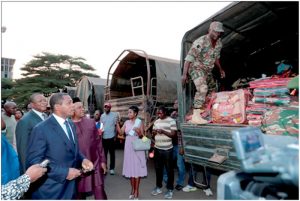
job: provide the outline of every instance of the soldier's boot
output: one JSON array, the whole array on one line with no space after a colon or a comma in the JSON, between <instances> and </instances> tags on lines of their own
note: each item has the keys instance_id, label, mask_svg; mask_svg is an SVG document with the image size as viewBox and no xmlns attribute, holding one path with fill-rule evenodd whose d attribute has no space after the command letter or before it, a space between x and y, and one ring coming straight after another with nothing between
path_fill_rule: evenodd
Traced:
<instances>
[{"instance_id":1,"label":"soldier's boot","mask_svg":"<svg viewBox=\"0 0 300 201\"><path fill-rule=\"evenodd\" d=\"M200 109L194 109L193 112L192 118L189 122L189 123L196 124L207 124L208 122L207 120L203 119L200 113L204 111Z\"/></svg>"}]
</instances>

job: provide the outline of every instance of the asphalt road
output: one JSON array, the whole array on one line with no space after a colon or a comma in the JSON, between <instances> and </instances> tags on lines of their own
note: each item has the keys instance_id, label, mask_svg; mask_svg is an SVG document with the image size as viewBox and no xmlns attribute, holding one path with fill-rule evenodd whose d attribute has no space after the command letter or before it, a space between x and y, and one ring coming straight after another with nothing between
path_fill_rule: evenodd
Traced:
<instances>
[{"instance_id":1,"label":"asphalt road","mask_svg":"<svg viewBox=\"0 0 300 201\"><path fill-rule=\"evenodd\" d=\"M105 190L109 199L116 200L127 200L129 196L131 188L129 179L122 176L123 154L123 149L116 149L116 164L115 175L111 175L107 174L105 178ZM155 186L155 174L154 163L153 159L149 159L147 163L148 171L148 177L141 179L140 187L140 191L139 200L164 200L164 195L163 193L156 196L152 196L151 192ZM211 182L211 189L213 193L213 196L206 196L204 192L200 189L196 189L198 190L193 192L188 192L178 191L174 189L173 199L176 200L216 200L216 196L217 184L216 186L218 175L212 175ZM188 174L186 174L186 178L185 183L186 186L188 179ZM177 177L177 170L175 170L175 182ZM163 192L167 191L166 190L165 185L163 188ZM89 199L93 199L92 197Z\"/></svg>"}]
</instances>

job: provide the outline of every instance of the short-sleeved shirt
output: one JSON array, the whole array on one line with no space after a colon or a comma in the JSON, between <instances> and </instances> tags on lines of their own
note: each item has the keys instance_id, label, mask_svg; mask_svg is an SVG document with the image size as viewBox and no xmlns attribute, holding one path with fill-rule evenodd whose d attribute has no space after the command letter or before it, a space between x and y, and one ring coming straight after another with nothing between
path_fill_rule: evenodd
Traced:
<instances>
[{"instance_id":1,"label":"short-sleeved shirt","mask_svg":"<svg viewBox=\"0 0 300 201\"><path fill-rule=\"evenodd\" d=\"M164 119L157 119L154 123L153 129L160 129L164 130L168 132L175 131L177 131L176 121L172 118L171 117L167 117ZM172 140L173 139L163 134L159 134L155 135L155 148L163 150L167 150L173 148Z\"/></svg>"},{"instance_id":2,"label":"short-sleeved shirt","mask_svg":"<svg viewBox=\"0 0 300 201\"><path fill-rule=\"evenodd\" d=\"M16 119L15 121L15 117L14 115L8 116L4 113L2 113L2 117L6 125L6 137L9 142L9 144L10 142L15 149L16 149L16 144L15 131L17 123Z\"/></svg>"},{"instance_id":3,"label":"short-sleeved shirt","mask_svg":"<svg viewBox=\"0 0 300 201\"><path fill-rule=\"evenodd\" d=\"M116 133L116 126L118 119L118 114L115 112L109 112L108 114L104 113L101 115L100 122L102 122L104 127L103 139L109 139L115 137Z\"/></svg>"},{"instance_id":4,"label":"short-sleeved shirt","mask_svg":"<svg viewBox=\"0 0 300 201\"><path fill-rule=\"evenodd\" d=\"M197 72L201 70L210 73L214 67L214 62L215 64L216 60L220 58L220 54L222 47L222 43L220 38L218 39L214 48L212 46L210 39L208 35L204 35L195 40L192 45L184 61L188 61L192 63L191 67L189 69L189 74L193 80L194 79L197 78Z\"/></svg>"}]
</instances>

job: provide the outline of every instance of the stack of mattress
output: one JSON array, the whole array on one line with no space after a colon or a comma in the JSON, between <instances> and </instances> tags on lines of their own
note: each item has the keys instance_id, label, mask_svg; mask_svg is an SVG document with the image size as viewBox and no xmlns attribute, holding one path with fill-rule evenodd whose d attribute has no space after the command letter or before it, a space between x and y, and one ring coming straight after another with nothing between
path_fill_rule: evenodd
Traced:
<instances>
[{"instance_id":1,"label":"stack of mattress","mask_svg":"<svg viewBox=\"0 0 300 201\"><path fill-rule=\"evenodd\" d=\"M253 94L254 96L252 101L256 103L261 103L279 106L288 106L290 102L290 99L289 90L287 87L288 82L292 79L290 78L264 78L266 79L261 79L249 82L250 88L254 89L253 90Z\"/></svg>"},{"instance_id":2,"label":"stack of mattress","mask_svg":"<svg viewBox=\"0 0 300 201\"><path fill-rule=\"evenodd\" d=\"M249 82L250 88L253 89L253 96L252 100L248 105L246 109L246 114L249 125L256 126L260 126L263 131L267 134L280 135L289 135L293 136L298 137L299 129L299 108L297 103L293 105L287 86L289 82L292 78L265 78Z\"/></svg>"},{"instance_id":3,"label":"stack of mattress","mask_svg":"<svg viewBox=\"0 0 300 201\"><path fill-rule=\"evenodd\" d=\"M251 101L249 101L247 106L246 109L246 118L249 125L257 127L260 127L262 124L263 117L265 113L271 110L275 107L271 105L267 105L262 103L255 103Z\"/></svg>"}]
</instances>

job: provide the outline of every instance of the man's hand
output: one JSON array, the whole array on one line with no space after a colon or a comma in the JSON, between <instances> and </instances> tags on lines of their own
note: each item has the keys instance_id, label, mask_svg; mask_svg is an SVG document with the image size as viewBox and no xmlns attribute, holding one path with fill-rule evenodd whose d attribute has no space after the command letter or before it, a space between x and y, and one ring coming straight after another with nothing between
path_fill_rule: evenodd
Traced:
<instances>
[{"instance_id":1,"label":"man's hand","mask_svg":"<svg viewBox=\"0 0 300 201\"><path fill-rule=\"evenodd\" d=\"M187 76L186 75L182 75L182 80L181 78L182 84L183 89L184 88L187 82Z\"/></svg>"},{"instance_id":2,"label":"man's hand","mask_svg":"<svg viewBox=\"0 0 300 201\"><path fill-rule=\"evenodd\" d=\"M72 180L76 178L81 175L81 171L77 169L73 168L69 168L69 171L66 179L68 180Z\"/></svg>"},{"instance_id":3,"label":"man's hand","mask_svg":"<svg viewBox=\"0 0 300 201\"><path fill-rule=\"evenodd\" d=\"M182 80L181 78L182 83L182 87L184 88L186 83L187 83L187 77L188 71L190 67L192 64L191 62L187 61L186 62L185 60L184 65L182 76Z\"/></svg>"},{"instance_id":4,"label":"man's hand","mask_svg":"<svg viewBox=\"0 0 300 201\"><path fill-rule=\"evenodd\" d=\"M220 72L221 78L225 78L225 71L224 70L220 70Z\"/></svg>"},{"instance_id":5,"label":"man's hand","mask_svg":"<svg viewBox=\"0 0 300 201\"><path fill-rule=\"evenodd\" d=\"M152 136L155 136L157 134L157 130L155 129L153 129L152 132Z\"/></svg>"},{"instance_id":6,"label":"man's hand","mask_svg":"<svg viewBox=\"0 0 300 201\"><path fill-rule=\"evenodd\" d=\"M82 162L82 164L83 172L87 172L92 171L94 167L93 163L89 160L88 159L84 159Z\"/></svg>"},{"instance_id":7,"label":"man's hand","mask_svg":"<svg viewBox=\"0 0 300 201\"><path fill-rule=\"evenodd\" d=\"M142 133L140 128L134 127L133 130L137 133L139 137L143 135L141 135Z\"/></svg>"},{"instance_id":8,"label":"man's hand","mask_svg":"<svg viewBox=\"0 0 300 201\"><path fill-rule=\"evenodd\" d=\"M179 153L180 155L184 155L184 151L183 147L180 147L179 149Z\"/></svg>"},{"instance_id":9,"label":"man's hand","mask_svg":"<svg viewBox=\"0 0 300 201\"><path fill-rule=\"evenodd\" d=\"M25 174L26 174L30 177L30 181L31 183L35 181L41 177L47 172L47 168L44 168L39 165L40 164L36 164L31 166L26 170Z\"/></svg>"},{"instance_id":10,"label":"man's hand","mask_svg":"<svg viewBox=\"0 0 300 201\"><path fill-rule=\"evenodd\" d=\"M103 174L106 174L107 172L107 167L105 163L101 163L101 167L103 170Z\"/></svg>"},{"instance_id":11,"label":"man's hand","mask_svg":"<svg viewBox=\"0 0 300 201\"><path fill-rule=\"evenodd\" d=\"M98 129L98 135L101 136L103 135L104 131L102 129Z\"/></svg>"}]
</instances>

